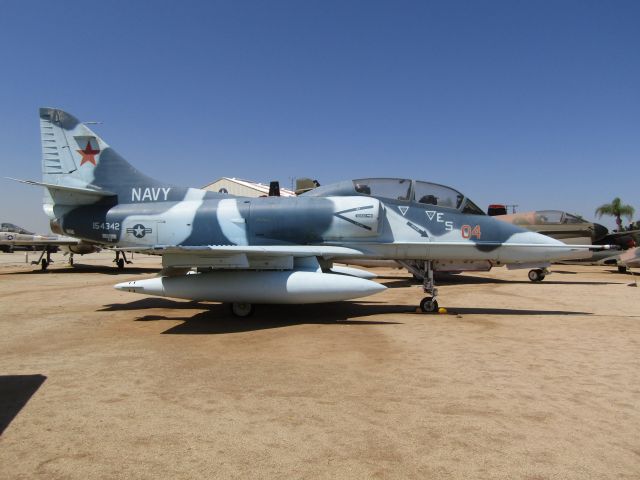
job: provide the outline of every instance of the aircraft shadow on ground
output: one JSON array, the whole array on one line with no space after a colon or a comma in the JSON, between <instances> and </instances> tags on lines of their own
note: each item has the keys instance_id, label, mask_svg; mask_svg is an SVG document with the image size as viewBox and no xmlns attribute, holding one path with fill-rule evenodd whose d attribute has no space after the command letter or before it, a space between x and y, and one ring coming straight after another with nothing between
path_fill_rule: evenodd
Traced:
<instances>
[{"instance_id":1,"label":"aircraft shadow on ground","mask_svg":"<svg viewBox=\"0 0 640 480\"><path fill-rule=\"evenodd\" d=\"M25 271L9 272L5 275L22 275L26 274L49 275L61 273L62 274L74 274L97 273L107 275L146 274L157 274L162 268L137 267L131 266L121 270L114 266L101 266L80 264L76 264L73 266L66 265L59 268L55 266L48 270L43 272L39 267L34 266L32 271Z\"/></svg>"},{"instance_id":2,"label":"aircraft shadow on ground","mask_svg":"<svg viewBox=\"0 0 640 480\"><path fill-rule=\"evenodd\" d=\"M464 307L447 307L448 313L452 315L498 315L521 316L588 316L593 315L593 313L576 311L552 310L538 310L516 309L486 308Z\"/></svg>"},{"instance_id":3,"label":"aircraft shadow on ground","mask_svg":"<svg viewBox=\"0 0 640 480\"><path fill-rule=\"evenodd\" d=\"M483 284L520 284L543 285L611 285L619 284L624 282L577 281L557 281L546 279L539 283L535 283L528 280L509 280L497 278L491 278L469 275L470 274L459 275L438 274L435 278L436 285L460 285ZM420 286L421 282L417 281L410 277L404 278L393 277L377 277L382 280L388 278L392 281L382 281L385 286L389 288L401 288L413 286Z\"/></svg>"},{"instance_id":4,"label":"aircraft shadow on ground","mask_svg":"<svg viewBox=\"0 0 640 480\"><path fill-rule=\"evenodd\" d=\"M39 373L34 375L4 375L0 376L0 436L4 431L45 381L47 377Z\"/></svg>"},{"instance_id":5,"label":"aircraft shadow on ground","mask_svg":"<svg viewBox=\"0 0 640 480\"><path fill-rule=\"evenodd\" d=\"M146 310L151 309L168 309L177 311L200 310L193 315L148 314L135 318L140 322L171 321L183 322L166 330L162 334L227 334L303 325L391 325L404 324L400 321L383 321L357 320L357 318L383 314L403 315L416 313L415 307L404 305L391 305L384 302L341 302L311 305L257 305L255 315L245 318L237 318L232 315L228 305L207 303L176 301L164 298L147 298L124 304L111 304L98 311L104 312ZM454 321L457 315L549 316L587 316L593 313L573 311L456 307L447 307L448 315L424 314L425 321L432 319L450 319Z\"/></svg>"},{"instance_id":6,"label":"aircraft shadow on ground","mask_svg":"<svg viewBox=\"0 0 640 480\"><path fill-rule=\"evenodd\" d=\"M182 310L207 309L192 316L146 315L137 318L136 321L183 321L180 325L174 326L163 332L165 334L227 334L311 324L326 325L394 325L403 323L396 321L373 321L352 319L375 315L389 313L399 314L415 312L415 308L405 305L392 305L382 302L372 302L362 303L342 302L308 305L256 305L256 311L252 317L238 318L232 315L228 305L191 302L181 302L159 298L140 300L126 304L112 304L99 311L141 310L156 308Z\"/></svg>"},{"instance_id":7,"label":"aircraft shadow on ground","mask_svg":"<svg viewBox=\"0 0 640 480\"><path fill-rule=\"evenodd\" d=\"M630 268L625 272L619 272L617 269L613 270L606 270L606 272L612 274L619 275L624 278L625 276L627 277L640 276L640 271L636 268Z\"/></svg>"}]
</instances>

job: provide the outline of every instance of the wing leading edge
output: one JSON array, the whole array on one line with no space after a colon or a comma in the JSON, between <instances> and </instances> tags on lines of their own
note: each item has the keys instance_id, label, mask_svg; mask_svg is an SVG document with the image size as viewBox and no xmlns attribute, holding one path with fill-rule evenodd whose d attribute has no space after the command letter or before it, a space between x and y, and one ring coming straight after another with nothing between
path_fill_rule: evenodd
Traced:
<instances>
[{"instance_id":1,"label":"wing leading edge","mask_svg":"<svg viewBox=\"0 0 640 480\"><path fill-rule=\"evenodd\" d=\"M352 248L333 246L305 246L288 245L284 246L155 246L147 248L119 248L120 251L133 251L147 254L162 255L163 268L178 268L209 267L219 269L290 270L301 265L305 259L320 259L329 261L335 258L351 258L364 256L363 252Z\"/></svg>"}]
</instances>

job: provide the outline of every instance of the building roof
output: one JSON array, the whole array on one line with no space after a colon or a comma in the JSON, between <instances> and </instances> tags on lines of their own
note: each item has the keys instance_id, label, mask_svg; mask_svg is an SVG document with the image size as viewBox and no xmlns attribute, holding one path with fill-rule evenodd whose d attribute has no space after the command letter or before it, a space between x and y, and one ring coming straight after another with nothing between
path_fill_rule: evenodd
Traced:
<instances>
[{"instance_id":1,"label":"building roof","mask_svg":"<svg viewBox=\"0 0 640 480\"><path fill-rule=\"evenodd\" d=\"M269 191L269 185L264 184L247 180L240 179L233 177L223 177L203 187L205 189L221 181L221 180L225 180L250 188L254 189L264 194L264 195L268 195ZM295 192L288 189L286 189L281 186L280 191L281 196L295 196Z\"/></svg>"}]
</instances>

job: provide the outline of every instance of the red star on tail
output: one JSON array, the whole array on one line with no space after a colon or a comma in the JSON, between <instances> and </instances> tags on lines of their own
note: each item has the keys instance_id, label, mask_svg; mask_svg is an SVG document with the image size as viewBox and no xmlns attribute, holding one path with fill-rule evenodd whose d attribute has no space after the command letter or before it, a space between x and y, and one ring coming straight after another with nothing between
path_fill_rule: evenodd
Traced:
<instances>
[{"instance_id":1,"label":"red star on tail","mask_svg":"<svg viewBox=\"0 0 640 480\"><path fill-rule=\"evenodd\" d=\"M82 157L80 165L81 166L86 163L90 163L96 166L96 161L95 156L100 153L100 149L93 150L91 146L90 141L87 141L87 144L84 150L76 150Z\"/></svg>"}]
</instances>

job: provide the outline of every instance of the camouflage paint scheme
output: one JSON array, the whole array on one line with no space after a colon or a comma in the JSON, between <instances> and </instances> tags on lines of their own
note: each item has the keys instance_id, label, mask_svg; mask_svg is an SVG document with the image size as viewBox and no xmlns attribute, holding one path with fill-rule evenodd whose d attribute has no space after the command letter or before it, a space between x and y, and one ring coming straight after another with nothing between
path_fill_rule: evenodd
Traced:
<instances>
[{"instance_id":1,"label":"camouflage paint scheme","mask_svg":"<svg viewBox=\"0 0 640 480\"><path fill-rule=\"evenodd\" d=\"M574 215L558 210L539 210L541 211L522 212L511 214L494 216L496 219L526 228L533 231L547 235L570 244L579 244L592 243L604 237L608 232L607 228L599 224L587 221L578 216Z\"/></svg>"},{"instance_id":2,"label":"camouflage paint scheme","mask_svg":"<svg viewBox=\"0 0 640 480\"><path fill-rule=\"evenodd\" d=\"M630 230L619 232L611 232L603 225L593 222L589 222L577 215L573 215L560 210L538 210L540 211L522 212L505 215L497 215L493 217L499 220L523 227L529 230L549 236L569 244L590 244L604 246L608 246L612 249L626 250L637 246L638 230ZM557 262L567 264L602 264L615 263L616 255L607 249L606 250L594 251L588 256L577 259L564 259Z\"/></svg>"},{"instance_id":3,"label":"camouflage paint scheme","mask_svg":"<svg viewBox=\"0 0 640 480\"><path fill-rule=\"evenodd\" d=\"M43 182L25 182L46 187L44 210L51 219L54 232L124 249L162 255L166 275L174 268L207 267L218 270L295 270L311 264L329 267L334 259L360 258L474 263L532 265L545 265L554 260L584 256L584 250L484 215L468 198L449 187L403 179L364 179L320 187L298 197L244 198L161 182L140 173L90 129L71 115L58 109L42 108L40 114L43 155ZM367 193L360 184L379 185L399 185L405 193L398 198ZM455 200L443 205L432 195L425 195L432 199L422 203L413 199L418 188L451 195Z\"/></svg>"}]
</instances>

